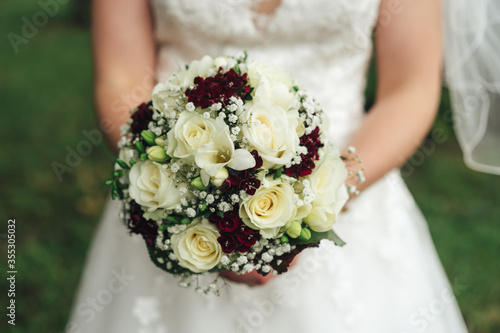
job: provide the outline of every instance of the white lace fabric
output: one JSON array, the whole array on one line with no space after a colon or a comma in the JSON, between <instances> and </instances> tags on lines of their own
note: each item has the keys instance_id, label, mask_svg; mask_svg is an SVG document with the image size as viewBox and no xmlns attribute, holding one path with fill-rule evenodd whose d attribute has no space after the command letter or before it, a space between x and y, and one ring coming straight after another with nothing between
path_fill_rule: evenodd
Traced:
<instances>
[{"instance_id":1,"label":"white lace fabric","mask_svg":"<svg viewBox=\"0 0 500 333\"><path fill-rule=\"evenodd\" d=\"M178 288L176 279L156 267L150 261L143 241L138 235L130 236L118 218L118 202L109 202L92 247L71 321L84 332L218 332L286 332L290 333L309 332L361 333L372 332L404 333L427 332L431 333L466 332L465 326L431 240L426 223L397 171L393 171L352 202L347 213L341 215L334 228L348 244L342 249L326 242L317 249L309 249L302 253L299 262L287 273L276 277L264 286L252 287L230 282L220 297L196 294L192 289ZM152 0L159 49L158 75L162 77L203 55L233 55L247 49L250 59L267 61L285 68L300 85L312 92L329 115L331 137L341 148L362 120L366 71L372 50L371 34L378 12L379 0L283 0L275 12L256 25L255 15L247 1L237 0L208 1L204 0ZM86 305L87 297L98 297L108 285L116 272L124 270L130 277L122 291L113 294L113 299L90 319ZM432 312L430 317L422 316L421 308Z\"/></svg>"},{"instance_id":2,"label":"white lace fabric","mask_svg":"<svg viewBox=\"0 0 500 333\"><path fill-rule=\"evenodd\" d=\"M159 55L158 71L161 78L183 66L188 62L208 54L213 56L224 55L234 55L245 50L248 52L250 59L266 61L286 68L297 82L311 92L328 112L331 120L333 138L340 145L344 144L347 137L359 124L363 113L363 95L365 84L365 74L371 53L371 33L376 17L378 1L364 0L354 2L346 0L327 1L323 0L302 1L298 0L283 0L281 4L271 16L257 14L249 7L249 1L237 0L228 0L215 2L203 1L160 0L153 1L155 17L157 22L156 33L160 50ZM262 16L268 21L265 32L255 26L255 15Z\"/></svg>"}]
</instances>

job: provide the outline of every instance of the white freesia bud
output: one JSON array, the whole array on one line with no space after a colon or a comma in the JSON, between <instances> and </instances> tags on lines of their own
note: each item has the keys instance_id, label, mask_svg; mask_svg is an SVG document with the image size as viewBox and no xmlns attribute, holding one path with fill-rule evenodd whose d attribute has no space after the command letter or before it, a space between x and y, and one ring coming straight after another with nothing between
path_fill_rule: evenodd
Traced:
<instances>
[{"instance_id":1,"label":"white freesia bud","mask_svg":"<svg viewBox=\"0 0 500 333\"><path fill-rule=\"evenodd\" d=\"M169 158L166 153L164 148L160 146L152 146L147 149L146 152L148 154L148 158L153 161L158 162L164 162L168 160Z\"/></svg>"},{"instance_id":2,"label":"white freesia bud","mask_svg":"<svg viewBox=\"0 0 500 333\"><path fill-rule=\"evenodd\" d=\"M165 142L166 143L164 138L162 137L157 137L155 140L155 144L161 146L165 146Z\"/></svg>"},{"instance_id":3,"label":"white freesia bud","mask_svg":"<svg viewBox=\"0 0 500 333\"><path fill-rule=\"evenodd\" d=\"M349 197L347 192L347 188L345 184L348 174L345 164L342 160L338 151L334 151L330 149L325 149L326 153L321 158L313 172L308 179L311 181L311 187L314 193L315 197L313 205L324 205L332 207L337 215L339 214Z\"/></svg>"},{"instance_id":4,"label":"white freesia bud","mask_svg":"<svg viewBox=\"0 0 500 333\"><path fill-rule=\"evenodd\" d=\"M295 220L291 222L286 231L287 234L292 238L297 238L300 234L302 229L301 224L299 221Z\"/></svg>"},{"instance_id":5,"label":"white freesia bud","mask_svg":"<svg viewBox=\"0 0 500 333\"><path fill-rule=\"evenodd\" d=\"M220 187L222 184L229 176L227 169L223 167L217 172L215 176L211 178L211 181L214 186Z\"/></svg>"},{"instance_id":6,"label":"white freesia bud","mask_svg":"<svg viewBox=\"0 0 500 333\"><path fill-rule=\"evenodd\" d=\"M328 206L323 206L317 205L319 206L314 206L309 214L304 220L309 227L314 231L319 232L325 232L331 230L333 225L336 221L337 216L333 208Z\"/></svg>"},{"instance_id":7,"label":"white freesia bud","mask_svg":"<svg viewBox=\"0 0 500 333\"><path fill-rule=\"evenodd\" d=\"M207 188L203 183L201 177L197 177L191 181L191 185L194 187L199 190L203 190Z\"/></svg>"}]
</instances>

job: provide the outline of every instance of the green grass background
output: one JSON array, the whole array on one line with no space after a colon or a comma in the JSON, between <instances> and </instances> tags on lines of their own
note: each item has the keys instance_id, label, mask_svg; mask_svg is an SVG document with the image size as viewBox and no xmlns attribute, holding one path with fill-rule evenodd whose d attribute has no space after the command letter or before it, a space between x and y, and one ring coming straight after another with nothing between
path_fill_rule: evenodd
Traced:
<instances>
[{"instance_id":1,"label":"green grass background","mask_svg":"<svg viewBox=\"0 0 500 333\"><path fill-rule=\"evenodd\" d=\"M7 37L8 32L21 33L23 16L30 20L41 8L35 1L3 0L0 4L0 24L2 35L0 54L0 99L1 129L0 172L1 176L0 207L2 226L0 233L0 267L2 276L6 275L6 235L8 218L16 218L17 254L17 282L16 286L17 326L8 326L2 309L0 324L0 331L25 332L63 332L82 269L82 265L108 191L103 184L111 168L113 156L105 145L94 146L92 152L70 173L63 174L63 181L59 182L51 166L54 161L65 163L66 147L75 148L84 137L81 130L90 130L97 127L92 105L92 76L88 23L88 6L83 1L60 5L60 12L49 20L28 43L19 45L19 52L15 54ZM436 145L435 152L426 155L422 163L414 163L405 167L406 181L427 219L438 251L449 278L460 286L455 291L470 331L479 333L500 332L500 267L498 257L500 250L500 177L474 172L465 167L450 124L445 115L450 106L445 92L434 128L438 128L446 133L447 141ZM5 277L0 279L0 308L5 309L7 286ZM367 90L368 103L373 99L374 85L370 84Z\"/></svg>"}]
</instances>

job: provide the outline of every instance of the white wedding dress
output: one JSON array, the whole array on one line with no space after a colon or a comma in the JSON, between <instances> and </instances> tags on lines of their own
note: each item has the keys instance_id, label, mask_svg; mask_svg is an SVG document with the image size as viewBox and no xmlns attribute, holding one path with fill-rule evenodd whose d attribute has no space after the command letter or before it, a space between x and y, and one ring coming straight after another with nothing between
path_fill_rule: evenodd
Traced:
<instances>
[{"instance_id":1,"label":"white wedding dress","mask_svg":"<svg viewBox=\"0 0 500 333\"><path fill-rule=\"evenodd\" d=\"M142 333L193 332L260 332L411 333L415 332L458 333L467 331L449 283L438 258L425 221L396 169L352 201L347 212L341 215L334 229L348 244L341 248L325 242L317 249L308 249L302 253L297 264L286 274L276 277L264 286L252 287L231 282L220 296L198 294L192 289L179 288L176 279L157 268L149 259L144 242L139 235L130 235L118 218L118 202L108 202L102 222L96 234L67 332L138 332ZM195 1L175 0L157 0L152 2L159 50L158 75L162 77L191 61L204 55L233 55L247 49L250 59L264 60L286 68L295 80L314 95L329 115L332 138L341 148L362 121L366 72L372 50L371 35L378 14L379 0L283 0L273 15L256 14L250 7L250 0Z\"/></svg>"}]
</instances>

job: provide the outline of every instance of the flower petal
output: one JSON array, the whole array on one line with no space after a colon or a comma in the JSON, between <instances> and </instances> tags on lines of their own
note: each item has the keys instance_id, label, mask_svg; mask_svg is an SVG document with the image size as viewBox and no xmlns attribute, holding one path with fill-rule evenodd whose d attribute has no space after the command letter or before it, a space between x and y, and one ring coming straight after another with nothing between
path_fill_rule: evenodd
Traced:
<instances>
[{"instance_id":1,"label":"flower petal","mask_svg":"<svg viewBox=\"0 0 500 333\"><path fill-rule=\"evenodd\" d=\"M253 168L256 164L254 157L252 156L250 152L245 149L238 149L234 151L234 153L232 161L228 164L229 167L235 170L244 170L248 169Z\"/></svg>"}]
</instances>

